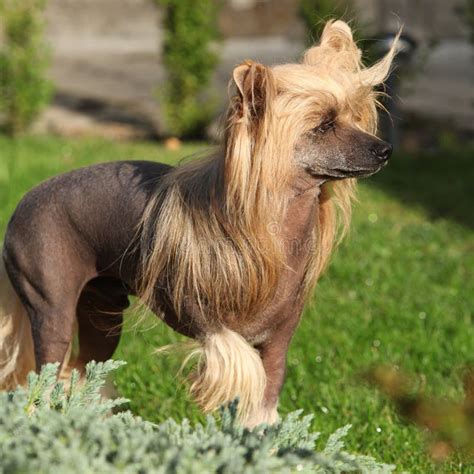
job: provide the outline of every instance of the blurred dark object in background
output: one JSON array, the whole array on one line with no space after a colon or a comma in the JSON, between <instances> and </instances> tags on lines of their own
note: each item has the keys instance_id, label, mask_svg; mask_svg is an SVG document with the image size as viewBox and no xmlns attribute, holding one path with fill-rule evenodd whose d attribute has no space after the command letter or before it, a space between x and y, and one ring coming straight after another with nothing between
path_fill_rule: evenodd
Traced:
<instances>
[{"instance_id":1,"label":"blurred dark object in background","mask_svg":"<svg viewBox=\"0 0 474 474\"><path fill-rule=\"evenodd\" d=\"M394 146L395 150L400 146L398 123L393 121L392 117L400 117L399 106L400 83L404 75L412 65L413 59L417 46L417 41L408 34L402 33L399 39L397 55L394 61L391 73L385 83L384 91L386 95L383 99L382 102L386 110L380 113L380 132L382 137ZM381 34L380 39L374 43L373 53L377 59L383 57L390 49L397 35L397 32Z\"/></svg>"},{"instance_id":2,"label":"blurred dark object in background","mask_svg":"<svg viewBox=\"0 0 474 474\"><path fill-rule=\"evenodd\" d=\"M474 459L474 368L465 369L463 378L465 399L459 402L442 399L435 399L423 393L423 382L418 384L415 377L404 374L394 367L386 367L380 366L370 370L362 377L368 382L376 387L394 403L401 417L427 431L429 446L429 453L434 461L443 462L450 456L456 455L463 459L470 460Z\"/></svg>"}]
</instances>

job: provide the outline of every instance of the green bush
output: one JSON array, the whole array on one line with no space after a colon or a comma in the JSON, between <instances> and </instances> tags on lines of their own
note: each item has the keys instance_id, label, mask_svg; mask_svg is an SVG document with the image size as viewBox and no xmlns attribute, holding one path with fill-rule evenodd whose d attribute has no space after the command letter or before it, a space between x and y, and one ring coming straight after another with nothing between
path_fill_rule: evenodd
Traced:
<instances>
[{"instance_id":1,"label":"green bush","mask_svg":"<svg viewBox=\"0 0 474 474\"><path fill-rule=\"evenodd\" d=\"M308 44L311 45L318 39L322 29L322 25L327 21L331 19L340 19L353 20L353 6L350 0L341 1L343 0L300 0L300 4L299 13L306 30L306 39Z\"/></svg>"},{"instance_id":2,"label":"green bush","mask_svg":"<svg viewBox=\"0 0 474 474\"><path fill-rule=\"evenodd\" d=\"M0 120L1 126L8 134L15 135L25 131L41 110L50 101L52 89L50 81L45 77L49 62L49 53L43 38L43 21L42 16L45 6L45 0L0 0L0 30L4 34L0 44Z\"/></svg>"},{"instance_id":3,"label":"green bush","mask_svg":"<svg viewBox=\"0 0 474 474\"><path fill-rule=\"evenodd\" d=\"M460 3L455 6L455 9L461 19L468 29L469 39L472 45L474 42L474 0L465 0L465 3Z\"/></svg>"},{"instance_id":4,"label":"green bush","mask_svg":"<svg viewBox=\"0 0 474 474\"><path fill-rule=\"evenodd\" d=\"M163 6L165 15L164 22L165 33L163 51L163 62L167 71L167 79L163 89L158 90L158 97L163 108L166 129L169 134L179 137L190 138L202 136L204 128L209 122L214 111L214 105L206 94L209 84L218 61L218 57L215 47L218 38L217 21L218 2L213 0L155 0L157 4Z\"/></svg>"},{"instance_id":5,"label":"green bush","mask_svg":"<svg viewBox=\"0 0 474 474\"><path fill-rule=\"evenodd\" d=\"M368 63L374 62L376 58L371 50L372 42L366 38L364 31L369 25L363 24L358 20L356 10L354 6L353 0L300 0L299 14L305 27L307 44L311 46L318 40L323 26L326 21L333 19L341 19L349 23L351 27L353 35L355 39L366 56Z\"/></svg>"},{"instance_id":6,"label":"green bush","mask_svg":"<svg viewBox=\"0 0 474 474\"><path fill-rule=\"evenodd\" d=\"M210 416L204 425L198 424L193 428L186 419L180 423L170 420L158 425L145 421L129 412L109 414L125 400L104 401L99 394L108 372L120 366L124 362L109 361L105 363L90 363L87 368L87 380L84 385L78 384L77 374L73 373L68 390L56 380L57 365L51 364L44 367L40 375L30 374L27 389L18 388L14 393L0 393L0 473L49 472L74 473L99 472L103 474L120 472L135 473L204 473L209 472L232 473L309 472L363 472L378 473L391 472L395 467L378 463L373 458L345 453L342 440L350 426L337 430L329 439L321 453L313 450L319 434L309 432L311 416L301 417L300 412L291 413L276 426L270 427L261 426L252 432L243 428L236 422L236 401L221 411L220 423Z\"/></svg>"}]
</instances>

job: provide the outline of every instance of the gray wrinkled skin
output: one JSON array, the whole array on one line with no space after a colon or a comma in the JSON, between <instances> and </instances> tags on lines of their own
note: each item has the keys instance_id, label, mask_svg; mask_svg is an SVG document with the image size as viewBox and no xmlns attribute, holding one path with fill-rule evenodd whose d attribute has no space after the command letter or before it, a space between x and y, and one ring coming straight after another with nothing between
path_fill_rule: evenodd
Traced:
<instances>
[{"instance_id":1,"label":"gray wrinkled skin","mask_svg":"<svg viewBox=\"0 0 474 474\"><path fill-rule=\"evenodd\" d=\"M304 135L296 145L295 154L296 163L312 176L327 181L333 179L339 179L370 176L377 172L386 165L392 149L390 145L376 137L351 126L334 121L324 122Z\"/></svg>"}]
</instances>

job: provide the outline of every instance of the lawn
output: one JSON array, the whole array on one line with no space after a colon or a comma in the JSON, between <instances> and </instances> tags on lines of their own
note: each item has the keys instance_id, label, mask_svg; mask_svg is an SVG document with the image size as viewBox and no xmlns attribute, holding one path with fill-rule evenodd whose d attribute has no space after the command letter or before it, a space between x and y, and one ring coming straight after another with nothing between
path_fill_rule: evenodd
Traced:
<instances>
[{"instance_id":1,"label":"lawn","mask_svg":"<svg viewBox=\"0 0 474 474\"><path fill-rule=\"evenodd\" d=\"M424 437L420 431L400 420L391 405L372 388L364 386L358 377L359 372L374 364L393 364L416 374L428 393L450 399L462 398L461 369L468 364L474 364L474 219L473 202L474 162L471 151L450 150L433 156L394 156L391 165L379 175L361 183L351 234L337 252L329 270L319 283L314 300L307 307L292 344L288 359L288 373L281 399L281 414L301 408L308 413L314 413L314 428L325 436L347 423L354 425L347 439L348 450L374 455L377 459L397 464L399 469L417 473L442 472L474 472L474 465L462 465L458 459L438 467L431 464L425 453ZM0 137L0 234L4 231L8 218L21 196L35 184L52 175L95 162L119 159L145 159L174 162L183 156L205 148L203 144L191 144L176 152L167 151L153 143L130 143L116 144L95 140L63 140L55 138L26 138L14 142ZM128 361L128 365L119 371L117 382L120 393L131 399L130 409L151 421L162 421L168 417L198 419L202 417L185 395L185 389L175 376L180 362L170 357L152 354L155 348L179 339L170 329L150 318L141 326L134 325L135 318L131 314L116 357Z\"/></svg>"}]
</instances>

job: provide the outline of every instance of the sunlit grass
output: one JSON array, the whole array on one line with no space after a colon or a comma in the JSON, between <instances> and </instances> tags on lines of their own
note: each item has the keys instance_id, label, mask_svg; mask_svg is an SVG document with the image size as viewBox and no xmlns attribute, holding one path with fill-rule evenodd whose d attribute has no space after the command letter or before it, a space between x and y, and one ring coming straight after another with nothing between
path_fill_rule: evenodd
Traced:
<instances>
[{"instance_id":1,"label":"sunlit grass","mask_svg":"<svg viewBox=\"0 0 474 474\"><path fill-rule=\"evenodd\" d=\"M351 234L337 252L329 270L319 283L313 303L307 306L289 352L287 380L282 394L280 411L284 413L300 408L315 415L314 427L326 435L348 422L354 425L347 439L349 449L375 456L411 472L471 472L472 466L460 466L457 461L435 468L424 454L423 436L418 430L403 423L386 401L373 390L360 383L357 373L374 364L390 363L419 375L421 384L437 396L455 398L462 396L460 370L468 363L474 364L474 278L474 244L472 198L474 163L468 156L454 153L431 157L394 157L393 163L378 176L361 184ZM95 162L119 159L145 159L172 162L205 146L197 144L187 145L179 152L171 152L153 143L132 143L116 144L95 140L74 141L51 138L28 138L15 143L0 137L0 232L4 230L8 218L21 196L32 186L51 175ZM118 372L117 381L120 392L131 400L131 409L148 420L161 421L170 416L180 420L184 415L194 420L201 416L186 396L184 388L176 377L179 361L167 356L153 354L154 348L181 339L159 321L150 329L143 331L133 326L131 316L116 357L127 360L129 364Z\"/></svg>"}]
</instances>

